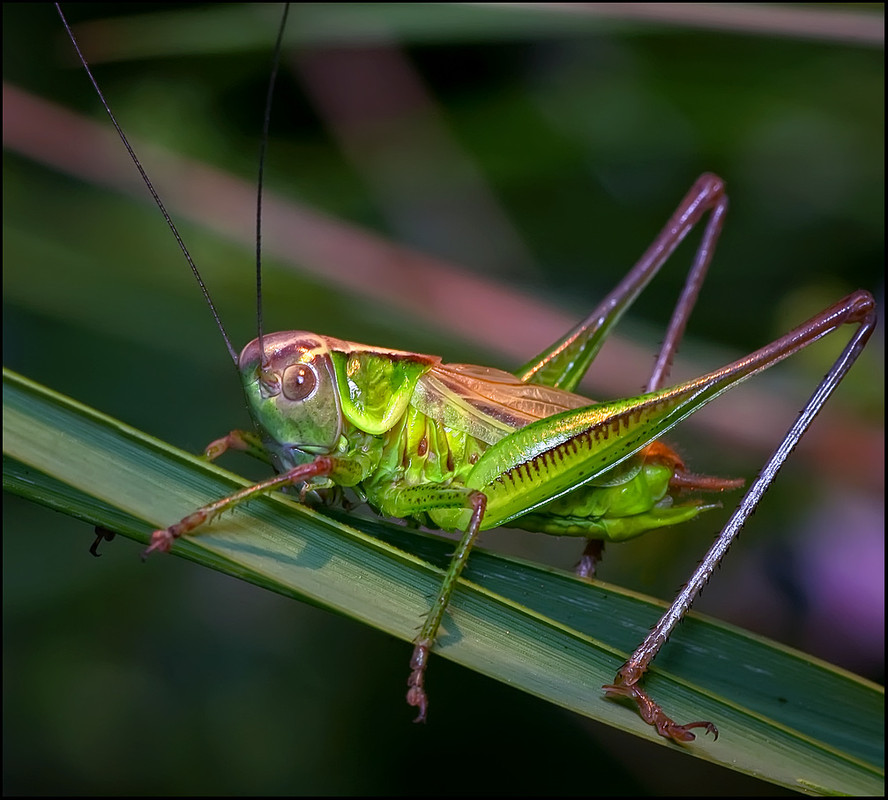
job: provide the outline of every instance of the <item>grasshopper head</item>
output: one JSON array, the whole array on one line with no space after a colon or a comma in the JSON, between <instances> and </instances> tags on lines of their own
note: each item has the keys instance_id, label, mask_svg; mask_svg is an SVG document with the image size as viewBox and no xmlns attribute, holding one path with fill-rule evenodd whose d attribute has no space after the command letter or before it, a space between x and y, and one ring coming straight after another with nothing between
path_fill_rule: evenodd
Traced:
<instances>
[{"instance_id":1,"label":"grasshopper head","mask_svg":"<svg viewBox=\"0 0 888 800\"><path fill-rule=\"evenodd\" d=\"M239 367L251 415L259 426L273 456L278 455L284 464L301 463L316 455L331 453L336 447L343 431L342 413L328 340L308 332L290 331L265 335L262 339L264 358L257 338L243 349L239 359Z\"/></svg>"}]
</instances>

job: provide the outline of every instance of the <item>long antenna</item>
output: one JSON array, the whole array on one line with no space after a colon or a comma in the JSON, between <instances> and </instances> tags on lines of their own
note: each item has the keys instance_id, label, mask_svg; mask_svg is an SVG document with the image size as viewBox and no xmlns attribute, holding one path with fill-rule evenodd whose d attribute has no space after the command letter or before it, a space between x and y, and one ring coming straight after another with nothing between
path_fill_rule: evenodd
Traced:
<instances>
[{"instance_id":1,"label":"long antenna","mask_svg":"<svg viewBox=\"0 0 888 800\"><path fill-rule=\"evenodd\" d=\"M220 317L201 276L186 246L169 214L106 100L104 95L92 73L59 3L54 4L77 54L101 102L129 155L142 177L143 181L172 232L201 290L218 328L224 340L225 345L234 364L238 366L238 356L231 343Z\"/></svg>"},{"instance_id":2,"label":"long antenna","mask_svg":"<svg viewBox=\"0 0 888 800\"><path fill-rule=\"evenodd\" d=\"M274 50L273 61L267 92L262 135L260 145L259 163L257 187L256 244L256 291L257 313L257 335L261 357L261 368L266 368L266 358L263 339L262 278L261 255L261 235L264 171L269 135L271 110L275 85L279 67L283 36L286 26L290 4L285 2L282 17Z\"/></svg>"}]
</instances>

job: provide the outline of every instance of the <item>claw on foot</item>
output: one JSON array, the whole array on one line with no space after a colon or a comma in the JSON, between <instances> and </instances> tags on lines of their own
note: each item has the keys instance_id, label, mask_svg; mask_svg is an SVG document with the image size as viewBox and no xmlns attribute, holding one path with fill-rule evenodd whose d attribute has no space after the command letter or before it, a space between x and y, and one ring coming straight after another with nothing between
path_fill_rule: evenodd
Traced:
<instances>
[{"instance_id":1,"label":"claw on foot","mask_svg":"<svg viewBox=\"0 0 888 800\"><path fill-rule=\"evenodd\" d=\"M262 457L263 450L255 435L241 430L234 430L225 436L215 440L207 445L204 452L205 458L211 461L216 459L229 450L238 450Z\"/></svg>"},{"instance_id":2,"label":"claw on foot","mask_svg":"<svg viewBox=\"0 0 888 800\"><path fill-rule=\"evenodd\" d=\"M430 643L424 640L417 642L410 660L411 672L407 681L408 686L407 701L409 705L418 708L418 713L413 723L425 722L427 718L428 699L424 689L424 676L428 661L430 649Z\"/></svg>"},{"instance_id":3,"label":"claw on foot","mask_svg":"<svg viewBox=\"0 0 888 800\"><path fill-rule=\"evenodd\" d=\"M229 436L226 436L219 439L215 440L207 445L204 452L204 457L210 461L214 461L227 451L230 447Z\"/></svg>"},{"instance_id":4,"label":"claw on foot","mask_svg":"<svg viewBox=\"0 0 888 800\"><path fill-rule=\"evenodd\" d=\"M185 517L179 522L164 530L155 530L152 534L149 547L145 549L141 555L143 561L154 552L169 553L176 539L188 534L197 528L212 520L220 511L204 507Z\"/></svg>"},{"instance_id":5,"label":"claw on foot","mask_svg":"<svg viewBox=\"0 0 888 800\"><path fill-rule=\"evenodd\" d=\"M662 709L645 691L635 684L619 683L621 677L618 673L617 679L618 683L602 686L608 697L626 697L635 701L642 719L649 724L655 727L659 735L677 742L691 742L697 737L690 730L694 728L703 728L705 732L713 734L715 741L718 737L718 728L710 721L697 721L680 725L676 723L664 713Z\"/></svg>"},{"instance_id":6,"label":"claw on foot","mask_svg":"<svg viewBox=\"0 0 888 800\"><path fill-rule=\"evenodd\" d=\"M144 562L152 553L157 552L168 553L171 549L175 537L169 528L161 530L156 530L152 533L149 546L142 552L141 558Z\"/></svg>"},{"instance_id":7,"label":"claw on foot","mask_svg":"<svg viewBox=\"0 0 888 800\"><path fill-rule=\"evenodd\" d=\"M98 552L99 545L104 541L112 541L116 536L115 532L111 531L100 526L95 527L96 538L92 545L90 546L89 551L94 557L101 557L102 554Z\"/></svg>"}]
</instances>

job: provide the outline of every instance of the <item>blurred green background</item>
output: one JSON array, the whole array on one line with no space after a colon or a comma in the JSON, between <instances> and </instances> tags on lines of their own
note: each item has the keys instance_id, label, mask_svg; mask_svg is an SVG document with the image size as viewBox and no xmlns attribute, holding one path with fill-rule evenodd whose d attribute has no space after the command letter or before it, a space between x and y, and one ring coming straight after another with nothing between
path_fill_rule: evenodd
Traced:
<instances>
[{"instance_id":1,"label":"blurred green background","mask_svg":"<svg viewBox=\"0 0 888 800\"><path fill-rule=\"evenodd\" d=\"M297 328L510 369L547 344L537 321L581 318L636 260L696 177L708 169L727 179L732 205L713 269L693 317L677 374L703 372L763 344L854 288L868 288L883 299L884 65L878 8L854 6L864 39L837 18L818 36L798 36L811 22L800 14L780 33L769 6L746 6L735 31L653 19L614 19L588 12L509 7L311 4L293 7L274 116L266 181L289 210L269 199L266 328ZM770 793L772 788L576 717L437 659L430 668L431 724L417 729L403 701L408 646L352 623L169 558L139 563L136 545L117 539L92 560L90 528L8 496L4 497L4 790L11 794L83 793L368 794ZM18 102L4 87L4 364L192 452L247 419L231 367L198 292L156 210L101 183L134 174L119 145L93 144L66 118ZM768 498L696 607L882 681L884 640L883 476L883 349L880 331ZM128 133L253 185L277 7L72 5L100 83ZM669 437L696 472L751 477L835 354L825 342L706 410ZM237 347L254 336L250 200L178 165L158 179L148 150L139 151L181 227ZM4 7L4 80L105 123L51 6ZM636 393L642 386L693 249L686 245L635 306L615 348L584 390L596 397ZM693 525L610 548L601 570L605 579L667 599L683 581L727 515L728 507ZM569 569L579 554L578 543L511 532L489 535L486 544ZM263 471L234 458L232 467L257 476ZM197 215L215 219L222 232L208 230ZM363 230L410 249L393 250Z\"/></svg>"}]
</instances>

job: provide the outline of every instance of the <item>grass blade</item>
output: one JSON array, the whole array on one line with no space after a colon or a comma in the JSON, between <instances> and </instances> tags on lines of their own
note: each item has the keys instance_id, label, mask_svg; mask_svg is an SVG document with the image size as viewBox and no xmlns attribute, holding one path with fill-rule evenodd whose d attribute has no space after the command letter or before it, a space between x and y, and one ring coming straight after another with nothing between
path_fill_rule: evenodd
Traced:
<instances>
[{"instance_id":1,"label":"grass blade","mask_svg":"<svg viewBox=\"0 0 888 800\"><path fill-rule=\"evenodd\" d=\"M859 678L762 639L696 615L687 621L664 651L646 686L679 719L712 718L722 731L717 743L698 740L683 751L793 789L818 793L879 794L882 790L884 690ZM589 588L566 574L479 551L474 555L446 619L439 647L440 655L557 704L657 742L659 737L627 707L604 699L599 690L661 610L660 603L601 583ZM409 642L436 586L451 543L392 525L308 510L284 497L259 499L225 517L207 532L176 546L177 554L289 596L337 611ZM243 480L4 370L4 456L4 487L145 542L153 529L234 488Z\"/></svg>"}]
</instances>

